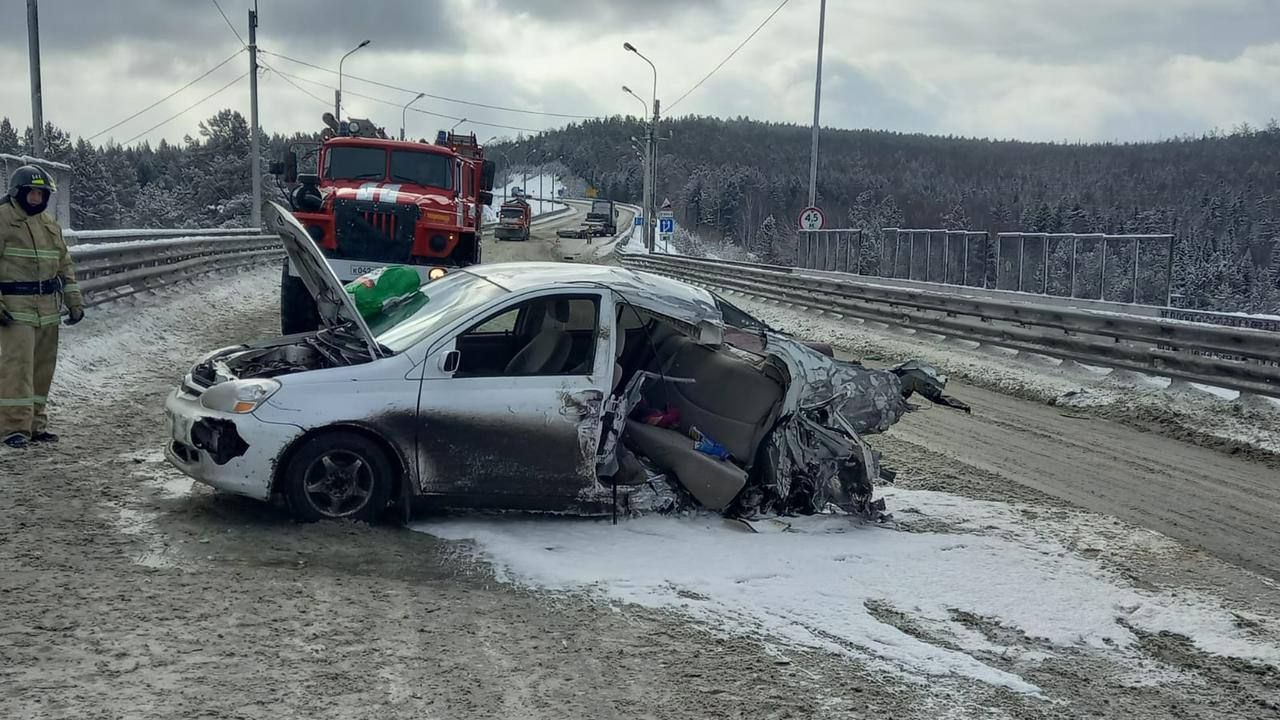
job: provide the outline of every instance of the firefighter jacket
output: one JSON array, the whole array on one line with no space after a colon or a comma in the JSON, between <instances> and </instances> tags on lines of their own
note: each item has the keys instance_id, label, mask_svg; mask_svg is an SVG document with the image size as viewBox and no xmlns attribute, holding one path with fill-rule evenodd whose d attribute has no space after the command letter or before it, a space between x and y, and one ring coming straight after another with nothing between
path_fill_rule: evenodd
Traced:
<instances>
[{"instance_id":1,"label":"firefighter jacket","mask_svg":"<svg viewBox=\"0 0 1280 720\"><path fill-rule=\"evenodd\" d=\"M42 283L55 280L60 281L63 301L68 309L83 308L82 294L76 282L73 263L58 223L46 211L31 217L10 198L0 202L0 310L7 310L16 322L37 327L56 325L60 322L60 308L45 301L46 296L39 294L3 294L3 286L8 283Z\"/></svg>"}]
</instances>

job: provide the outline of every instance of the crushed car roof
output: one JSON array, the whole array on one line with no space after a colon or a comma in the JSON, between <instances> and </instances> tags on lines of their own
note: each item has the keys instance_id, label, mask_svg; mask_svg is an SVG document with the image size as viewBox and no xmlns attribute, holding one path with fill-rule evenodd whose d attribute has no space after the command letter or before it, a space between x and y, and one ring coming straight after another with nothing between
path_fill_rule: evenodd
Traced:
<instances>
[{"instance_id":1,"label":"crushed car roof","mask_svg":"<svg viewBox=\"0 0 1280 720\"><path fill-rule=\"evenodd\" d=\"M603 287L614 291L627 303L692 324L709 323L718 327L724 327L722 315L713 295L706 290L675 280L649 273L613 266L543 262L513 262L466 267L466 272L485 278L513 292L540 288L574 286Z\"/></svg>"}]
</instances>

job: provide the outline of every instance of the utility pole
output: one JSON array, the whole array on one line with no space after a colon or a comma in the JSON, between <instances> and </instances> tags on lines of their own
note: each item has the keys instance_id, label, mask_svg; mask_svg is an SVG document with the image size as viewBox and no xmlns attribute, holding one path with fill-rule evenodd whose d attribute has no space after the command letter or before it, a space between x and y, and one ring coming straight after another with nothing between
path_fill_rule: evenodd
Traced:
<instances>
[{"instance_id":1,"label":"utility pole","mask_svg":"<svg viewBox=\"0 0 1280 720\"><path fill-rule=\"evenodd\" d=\"M29 66L31 93L31 103L33 119L32 132L32 152L35 157L44 157L44 126L42 104L38 15L37 0L27 0L28 39L29 49Z\"/></svg>"},{"instance_id":2,"label":"utility pole","mask_svg":"<svg viewBox=\"0 0 1280 720\"><path fill-rule=\"evenodd\" d=\"M657 229L657 194L658 190L657 177L658 131L660 112L660 102L656 97L653 101L653 118L649 135L649 185L650 189L649 198L649 206L646 210L646 214L648 249L652 252L656 243Z\"/></svg>"},{"instance_id":3,"label":"utility pole","mask_svg":"<svg viewBox=\"0 0 1280 720\"><path fill-rule=\"evenodd\" d=\"M256 36L256 29L258 24L257 1L255 0L254 8L248 11L248 26L250 75L250 166L253 200L251 210L251 223L254 228L262 228L262 219L261 215L263 199L260 159L259 115L258 104L258 70Z\"/></svg>"},{"instance_id":4,"label":"utility pole","mask_svg":"<svg viewBox=\"0 0 1280 720\"><path fill-rule=\"evenodd\" d=\"M820 18L818 38L817 63L815 87L814 117L812 129L812 139L808 206L816 206L817 192L816 186L818 167L820 113L822 65L825 20L826 0L820 0Z\"/></svg>"}]
</instances>

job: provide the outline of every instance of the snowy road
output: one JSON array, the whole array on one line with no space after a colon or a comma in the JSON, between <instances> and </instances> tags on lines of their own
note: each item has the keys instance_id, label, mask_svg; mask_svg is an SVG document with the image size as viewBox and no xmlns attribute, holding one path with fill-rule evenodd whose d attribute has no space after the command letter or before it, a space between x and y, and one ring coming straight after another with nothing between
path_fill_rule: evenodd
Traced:
<instances>
[{"instance_id":1,"label":"snowy road","mask_svg":"<svg viewBox=\"0 0 1280 720\"><path fill-rule=\"evenodd\" d=\"M1147 720L1171 716L1269 718L1280 712L1280 587L1221 558L1269 571L1265 549L1275 538L1274 477L1265 466L1095 418L965 386L954 389L978 409L972 418L933 407L909 417L875 442L902 474L886 495L898 525L875 527L805 520L788 533L746 536L709 517L648 518L616 528L593 522L475 518L429 520L415 532L339 523L295 526L269 506L213 494L169 469L159 454L163 397L197 353L276 328L277 269L273 267L103 309L67 332L53 410L64 444L0 457L0 714L6 717L485 718L497 717L1058 718L1089 716ZM529 243L487 243L490 261L582 258L595 246L553 236L571 217L540 226ZM1238 516L1220 523L1191 505L1216 501L1207 489L1221 483ZM1185 543L1142 529L1158 520L1166 534Z\"/></svg>"}]
</instances>

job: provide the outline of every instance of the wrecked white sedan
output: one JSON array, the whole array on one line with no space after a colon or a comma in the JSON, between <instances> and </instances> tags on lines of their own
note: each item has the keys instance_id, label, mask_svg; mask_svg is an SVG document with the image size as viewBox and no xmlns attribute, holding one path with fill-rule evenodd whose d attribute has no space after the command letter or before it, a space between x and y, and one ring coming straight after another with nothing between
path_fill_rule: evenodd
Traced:
<instances>
[{"instance_id":1,"label":"wrecked white sedan","mask_svg":"<svg viewBox=\"0 0 1280 720\"><path fill-rule=\"evenodd\" d=\"M221 349L198 361L165 403L171 427L165 455L180 470L214 488L263 500L282 495L298 519L374 518L395 502L407 511L420 501L436 506L606 514L696 506L744 517L831 509L873 515L882 507L871 496L881 468L860 435L883 431L909 409L906 399L914 390L945 403L937 373L914 364L883 372L843 363L773 330L705 290L659 276L615 267L544 263L497 264L457 270L365 319L305 230L286 209L270 204L265 215L319 306L321 330Z\"/></svg>"}]
</instances>

